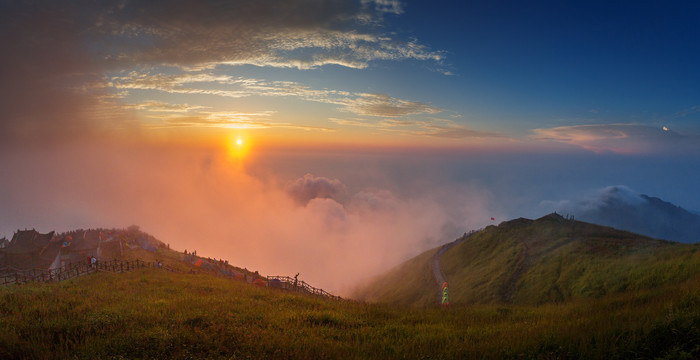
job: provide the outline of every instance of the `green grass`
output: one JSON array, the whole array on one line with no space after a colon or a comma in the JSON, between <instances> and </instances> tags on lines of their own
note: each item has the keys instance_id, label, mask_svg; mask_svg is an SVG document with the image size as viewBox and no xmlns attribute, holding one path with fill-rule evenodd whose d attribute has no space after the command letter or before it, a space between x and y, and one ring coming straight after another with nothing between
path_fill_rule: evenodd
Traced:
<instances>
[{"instance_id":1,"label":"green grass","mask_svg":"<svg viewBox=\"0 0 700 360\"><path fill-rule=\"evenodd\" d=\"M500 234L494 231L484 231L486 232L474 235L443 254L441 258L441 265L449 284L451 303L492 303L500 301L502 289L506 284L510 276L515 270L519 261L520 244L512 238L499 238Z\"/></svg>"},{"instance_id":2,"label":"green grass","mask_svg":"<svg viewBox=\"0 0 700 360\"><path fill-rule=\"evenodd\" d=\"M623 255L595 256L580 250L580 244L572 244L539 260L528 273L523 276L515 296L515 301L534 303L564 301L573 298L592 296L596 297L611 293L645 289L681 282L700 275L700 245L670 245L660 247L642 248L628 251Z\"/></svg>"},{"instance_id":3,"label":"green grass","mask_svg":"<svg viewBox=\"0 0 700 360\"><path fill-rule=\"evenodd\" d=\"M402 306L333 301L251 286L245 283L206 275L181 275L154 269L144 269L132 273L118 274L101 273L61 283L16 286L0 289L0 359L103 358L182 358L320 359L331 358L354 359L421 359L537 358L541 359L697 358L700 354L700 278L675 285L539 306L487 305L418 308Z\"/></svg>"},{"instance_id":4,"label":"green grass","mask_svg":"<svg viewBox=\"0 0 700 360\"><path fill-rule=\"evenodd\" d=\"M500 303L529 304L558 303L586 297L596 297L633 290L652 289L661 286L674 284L700 277L700 244L681 244L651 239L643 236L587 223L567 221L552 215L536 220L518 219L487 228L456 245L441 256L441 267L449 283L450 302L460 304L496 304ZM438 286L432 278L430 259L437 249L433 249L400 265L359 290L358 294L367 301L406 304L422 307L439 303Z\"/></svg>"},{"instance_id":5,"label":"green grass","mask_svg":"<svg viewBox=\"0 0 700 360\"><path fill-rule=\"evenodd\" d=\"M353 298L369 302L383 302L402 305L414 305L427 306L434 305L439 296L439 289L435 281L431 266L431 262L434 254L438 252L439 248L428 251L403 263L399 266L380 276L375 279L368 285L363 287L353 294Z\"/></svg>"}]
</instances>

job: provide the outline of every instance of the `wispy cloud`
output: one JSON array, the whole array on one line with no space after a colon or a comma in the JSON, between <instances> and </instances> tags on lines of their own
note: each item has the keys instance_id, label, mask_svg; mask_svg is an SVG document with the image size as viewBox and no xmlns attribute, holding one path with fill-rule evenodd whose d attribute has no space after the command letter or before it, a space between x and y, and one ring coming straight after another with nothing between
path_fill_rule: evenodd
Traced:
<instances>
[{"instance_id":1,"label":"wispy cloud","mask_svg":"<svg viewBox=\"0 0 700 360\"><path fill-rule=\"evenodd\" d=\"M204 106L184 104L174 104L151 100L136 104L126 104L122 106L128 109L143 110L151 112L183 113L185 113L205 108Z\"/></svg>"},{"instance_id":2,"label":"wispy cloud","mask_svg":"<svg viewBox=\"0 0 700 360\"><path fill-rule=\"evenodd\" d=\"M339 125L346 126L353 126L373 128L382 131L391 132L403 135L407 135L423 137L435 137L449 139L492 139L513 140L505 135L498 133L473 130L451 120L446 119L434 118L422 120L387 118L378 121L358 119L345 119L331 118L329 120Z\"/></svg>"},{"instance_id":3,"label":"wispy cloud","mask_svg":"<svg viewBox=\"0 0 700 360\"><path fill-rule=\"evenodd\" d=\"M278 97L295 97L309 101L339 105L341 110L364 116L385 117L400 117L408 115L441 113L445 110L425 103L395 98L385 94L355 93L341 90L323 89L314 89L296 82L286 81L268 81L257 79L227 76L201 72L170 75L132 72L125 74L110 77L109 84L118 90L153 90L175 94L191 94L210 95L235 98L253 96ZM199 84L218 85L218 88L209 88L195 87Z\"/></svg>"},{"instance_id":4,"label":"wispy cloud","mask_svg":"<svg viewBox=\"0 0 700 360\"><path fill-rule=\"evenodd\" d=\"M375 61L419 61L442 67L444 52L430 48L416 39L408 39L385 28L384 15L403 13L401 2L393 0L322 1L318 0L257 0L253 1L177 0L99 2L80 0L60 1L39 0L3 3L0 13L0 79L0 132L5 135L45 131L53 134L63 131L73 133L78 129L105 125L93 117L95 106L106 106L111 114L120 109L112 104L121 100L113 96L107 105L104 100L110 90L124 98L124 90L160 90L172 93L214 95L234 98L267 92L267 96L297 96L305 99L337 104L359 112L371 114L380 110L357 105L362 96L354 93L355 103L342 99L342 93L331 90L313 90L294 83L254 81L194 71L243 65L280 68L311 69L331 64L356 69L368 68ZM396 102L386 112L411 112L408 105ZM141 72L104 79L104 74L130 70L139 68ZM170 72L150 75L146 70L170 65ZM87 85L104 82L89 92L75 91ZM130 105L120 108L124 110L139 110L138 105ZM225 89L206 85L227 84ZM120 117L129 118L128 112Z\"/></svg>"},{"instance_id":5,"label":"wispy cloud","mask_svg":"<svg viewBox=\"0 0 700 360\"><path fill-rule=\"evenodd\" d=\"M434 137L456 139L464 139L468 138L473 139L486 139L488 138L493 139L497 138L504 139L509 139L504 135L491 132L485 132L473 130L452 122L450 121L443 120L438 123L425 123L422 130L413 132L414 135L429 136Z\"/></svg>"},{"instance_id":6,"label":"wispy cloud","mask_svg":"<svg viewBox=\"0 0 700 360\"><path fill-rule=\"evenodd\" d=\"M394 0L380 0L355 2L341 1L277 0L264 0L237 2L201 1L177 1L156 0L147 2L123 2L97 13L96 22L90 25L101 41L110 40L111 46L101 46L102 55L112 61L210 67L219 64L238 65L242 64L305 69L331 64L355 68L366 68L369 62L376 60L427 60L439 62L445 56L440 52L431 50L416 41L406 41L381 32L382 13L402 14L401 4Z\"/></svg>"},{"instance_id":7,"label":"wispy cloud","mask_svg":"<svg viewBox=\"0 0 700 360\"><path fill-rule=\"evenodd\" d=\"M336 124L346 126L369 127L374 128L382 126L376 122L369 122L363 119L350 119L332 118L327 119Z\"/></svg>"},{"instance_id":8,"label":"wispy cloud","mask_svg":"<svg viewBox=\"0 0 700 360\"><path fill-rule=\"evenodd\" d=\"M274 121L270 118L274 113L273 111L253 112L246 113L242 112L212 111L214 112L197 112L185 115L175 114L149 115L149 118L157 120L159 122L145 127L150 128L160 129L169 128L198 127L205 128L257 129L284 128L311 131L318 131L331 132L336 130L333 128Z\"/></svg>"},{"instance_id":9,"label":"wispy cloud","mask_svg":"<svg viewBox=\"0 0 700 360\"><path fill-rule=\"evenodd\" d=\"M401 3L397 0L361 0L362 6L369 6L373 4L375 9L379 11L390 13L399 14L403 13L403 9Z\"/></svg>"},{"instance_id":10,"label":"wispy cloud","mask_svg":"<svg viewBox=\"0 0 700 360\"><path fill-rule=\"evenodd\" d=\"M344 100L345 110L361 115L385 117L399 117L407 115L420 114L434 114L442 112L443 110L425 103L396 99L384 94L357 94L355 98Z\"/></svg>"},{"instance_id":11,"label":"wispy cloud","mask_svg":"<svg viewBox=\"0 0 700 360\"><path fill-rule=\"evenodd\" d=\"M661 126L657 127L635 124L600 124L596 125L579 125L548 128L534 129L532 138L541 141L553 141L571 144L598 153L608 152L632 154L637 153L650 153L684 151L692 149L699 150L697 139L682 135L666 127Z\"/></svg>"},{"instance_id":12,"label":"wispy cloud","mask_svg":"<svg viewBox=\"0 0 700 360\"><path fill-rule=\"evenodd\" d=\"M142 73L132 71L127 74L120 76L112 76L107 83L109 86L119 90L154 90L174 94L196 94L221 96L235 98L250 96L251 91L233 90L226 90L210 88L199 88L191 86L191 84L201 83L208 84L245 85L245 81L241 80L236 80L229 76L215 76L210 74L198 73L185 73L173 75Z\"/></svg>"}]
</instances>

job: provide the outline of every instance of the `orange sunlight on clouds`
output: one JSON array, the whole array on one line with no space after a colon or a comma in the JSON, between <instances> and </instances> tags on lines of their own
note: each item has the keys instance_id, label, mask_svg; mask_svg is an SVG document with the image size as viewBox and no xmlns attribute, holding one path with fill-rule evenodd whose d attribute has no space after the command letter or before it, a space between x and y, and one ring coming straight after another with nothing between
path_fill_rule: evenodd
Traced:
<instances>
[{"instance_id":1,"label":"orange sunlight on clouds","mask_svg":"<svg viewBox=\"0 0 700 360\"><path fill-rule=\"evenodd\" d=\"M229 138L228 153L216 148L164 145L115 146L107 144L73 144L59 148L35 148L30 152L1 154L0 158L17 176L6 179L6 187L23 189L21 197L7 199L14 207L6 220L21 227L26 219L43 219L43 225L58 231L100 226L123 228L134 223L178 250L197 250L198 254L220 259L269 275L291 275L300 272L305 280L339 294L345 294L360 280L387 269L401 260L447 240L441 236L447 221L463 226L471 219L485 219L488 195L468 185L451 185L407 195L398 192L388 184L357 188L345 185L344 179L326 178L324 173L287 177L271 173L261 177L249 175L245 170L252 158L251 138L240 134L242 144L238 147L236 135ZM381 167L361 165L364 175L382 177ZM45 173L52 174L51 187L45 186Z\"/></svg>"}]
</instances>

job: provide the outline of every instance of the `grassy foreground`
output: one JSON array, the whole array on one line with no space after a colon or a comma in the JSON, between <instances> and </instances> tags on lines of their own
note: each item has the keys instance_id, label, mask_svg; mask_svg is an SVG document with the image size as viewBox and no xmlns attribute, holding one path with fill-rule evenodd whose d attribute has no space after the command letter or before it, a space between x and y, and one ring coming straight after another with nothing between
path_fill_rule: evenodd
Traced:
<instances>
[{"instance_id":1,"label":"grassy foreground","mask_svg":"<svg viewBox=\"0 0 700 360\"><path fill-rule=\"evenodd\" d=\"M670 287L640 290L593 299L582 299L557 305L527 306L482 305L445 308L416 308L327 300L256 287L241 282L205 275L178 275L155 269L144 269L128 274L98 274L57 284L16 286L0 289L0 359L25 358L43 359L60 358L251 358L255 359L392 358L435 358L454 359L509 358L577 359L656 358L700 358L700 278Z\"/></svg>"}]
</instances>

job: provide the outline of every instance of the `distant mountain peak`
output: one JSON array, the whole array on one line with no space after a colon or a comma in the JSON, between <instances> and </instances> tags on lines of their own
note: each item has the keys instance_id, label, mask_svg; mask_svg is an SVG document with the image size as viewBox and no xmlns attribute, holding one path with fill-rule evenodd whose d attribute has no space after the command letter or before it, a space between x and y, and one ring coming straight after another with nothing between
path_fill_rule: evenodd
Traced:
<instances>
[{"instance_id":1,"label":"distant mountain peak","mask_svg":"<svg viewBox=\"0 0 700 360\"><path fill-rule=\"evenodd\" d=\"M565 211L575 215L576 219L629 231L660 239L689 243L700 241L700 215L693 213L660 198L638 193L630 188L623 185L605 187L595 196L576 202Z\"/></svg>"}]
</instances>

